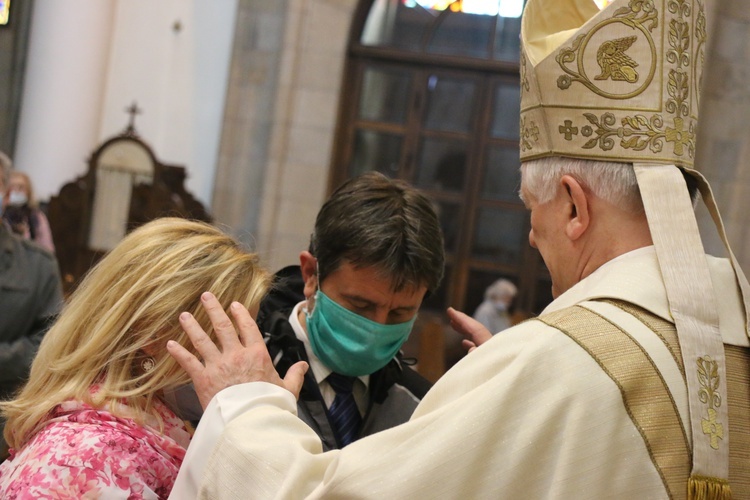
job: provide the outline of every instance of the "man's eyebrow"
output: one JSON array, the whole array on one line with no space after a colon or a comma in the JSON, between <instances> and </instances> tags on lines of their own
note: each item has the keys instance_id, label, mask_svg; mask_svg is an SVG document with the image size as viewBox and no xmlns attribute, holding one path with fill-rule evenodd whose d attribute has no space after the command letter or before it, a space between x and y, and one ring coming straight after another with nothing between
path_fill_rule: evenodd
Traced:
<instances>
[{"instance_id":1,"label":"man's eyebrow","mask_svg":"<svg viewBox=\"0 0 750 500\"><path fill-rule=\"evenodd\" d=\"M364 304L368 307L375 306L376 308L380 304L369 299L365 297L359 295L348 293L342 293L341 296L351 302L359 303ZM392 311L405 312L409 312L417 310L419 306L413 305L404 305L392 309Z\"/></svg>"},{"instance_id":2,"label":"man's eyebrow","mask_svg":"<svg viewBox=\"0 0 750 500\"><path fill-rule=\"evenodd\" d=\"M418 307L414 305L410 305L412 306L402 306L394 308L392 311L405 312L410 312L418 309Z\"/></svg>"},{"instance_id":3,"label":"man's eyebrow","mask_svg":"<svg viewBox=\"0 0 750 500\"><path fill-rule=\"evenodd\" d=\"M346 299L353 302L358 302L376 306L378 305L378 303L360 295L349 293L343 293L340 295Z\"/></svg>"}]
</instances>

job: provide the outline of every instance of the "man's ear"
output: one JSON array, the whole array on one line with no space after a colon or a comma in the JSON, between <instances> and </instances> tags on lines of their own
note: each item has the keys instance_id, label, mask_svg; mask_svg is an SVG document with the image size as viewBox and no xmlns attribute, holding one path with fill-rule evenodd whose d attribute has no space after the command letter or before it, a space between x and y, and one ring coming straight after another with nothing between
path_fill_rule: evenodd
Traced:
<instances>
[{"instance_id":1,"label":"man's ear","mask_svg":"<svg viewBox=\"0 0 750 500\"><path fill-rule=\"evenodd\" d=\"M575 241L585 233L590 224L590 208L589 199L586 192L578 181L572 176L566 175L561 178L562 188L566 190L568 194L568 202L570 205L570 209L565 229L566 234L571 241Z\"/></svg>"},{"instance_id":2,"label":"man's ear","mask_svg":"<svg viewBox=\"0 0 750 500\"><path fill-rule=\"evenodd\" d=\"M317 259L308 251L302 251L300 254L300 265L302 277L304 281L304 288L303 292L306 298L313 296L317 288Z\"/></svg>"}]
</instances>

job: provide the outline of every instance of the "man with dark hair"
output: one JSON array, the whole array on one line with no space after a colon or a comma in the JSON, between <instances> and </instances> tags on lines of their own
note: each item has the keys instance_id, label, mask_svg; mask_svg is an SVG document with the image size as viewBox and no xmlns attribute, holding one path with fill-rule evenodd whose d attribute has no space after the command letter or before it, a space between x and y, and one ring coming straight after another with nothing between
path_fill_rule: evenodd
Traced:
<instances>
[{"instance_id":1,"label":"man with dark hair","mask_svg":"<svg viewBox=\"0 0 750 500\"><path fill-rule=\"evenodd\" d=\"M38 346L63 303L62 290L58 267L53 255L35 244L13 234L9 227L0 219L0 397L7 398L24 382ZM0 194L5 193L5 186L11 163L8 157L0 151ZM8 455L5 441L0 437L0 460ZM0 421L0 432L4 426L4 421Z\"/></svg>"},{"instance_id":2,"label":"man with dark hair","mask_svg":"<svg viewBox=\"0 0 750 500\"><path fill-rule=\"evenodd\" d=\"M318 433L325 449L340 448L361 437L395 426L408 420L430 384L407 365L400 351L410 332L425 293L436 289L441 281L444 263L443 242L438 220L430 200L406 183L372 172L348 181L336 190L319 211L308 251L300 252L300 266L290 266L277 273L275 287L259 308L258 322L277 370L282 377L293 364L304 359L313 367L307 374L298 403L298 415Z\"/></svg>"}]
</instances>

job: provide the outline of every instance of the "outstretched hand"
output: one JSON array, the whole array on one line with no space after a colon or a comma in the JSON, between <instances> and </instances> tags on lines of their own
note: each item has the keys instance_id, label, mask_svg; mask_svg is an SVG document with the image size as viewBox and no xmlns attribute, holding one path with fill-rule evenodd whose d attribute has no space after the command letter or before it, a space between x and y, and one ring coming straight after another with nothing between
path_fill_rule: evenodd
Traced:
<instances>
[{"instance_id":1,"label":"outstretched hand","mask_svg":"<svg viewBox=\"0 0 750 500\"><path fill-rule=\"evenodd\" d=\"M462 341L462 345L469 353L491 338L492 334L483 324L462 312L458 311L451 307L447 309L451 327L458 333L465 337Z\"/></svg>"},{"instance_id":2,"label":"outstretched hand","mask_svg":"<svg viewBox=\"0 0 750 500\"><path fill-rule=\"evenodd\" d=\"M167 344L168 351L192 379L201 405L205 409L210 401L219 391L233 385L256 381L263 381L275 384L288 390L298 398L308 366L306 362L298 362L290 368L285 377L281 379L272 363L262 336L254 320L246 308L238 302L233 302L230 307L233 323L213 294L206 292L201 295L201 302L212 323L219 345L213 342L190 313L182 312L179 318L180 324L191 340L203 362L175 341L170 340Z\"/></svg>"}]
</instances>

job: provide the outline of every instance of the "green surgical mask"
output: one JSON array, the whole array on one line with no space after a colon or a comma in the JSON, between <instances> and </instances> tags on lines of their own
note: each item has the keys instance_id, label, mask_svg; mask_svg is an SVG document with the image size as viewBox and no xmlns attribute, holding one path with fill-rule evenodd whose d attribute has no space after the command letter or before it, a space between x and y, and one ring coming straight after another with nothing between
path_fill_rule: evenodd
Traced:
<instances>
[{"instance_id":1,"label":"green surgical mask","mask_svg":"<svg viewBox=\"0 0 750 500\"><path fill-rule=\"evenodd\" d=\"M346 309L331 299L318 289L315 295L315 305L312 312L305 311L307 330L313 352L327 367L337 373L350 376L361 376L373 373L386 365L396 354L407 339L417 316L406 322L392 325L377 323Z\"/></svg>"}]
</instances>

